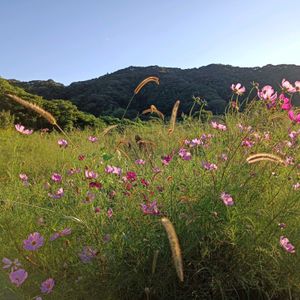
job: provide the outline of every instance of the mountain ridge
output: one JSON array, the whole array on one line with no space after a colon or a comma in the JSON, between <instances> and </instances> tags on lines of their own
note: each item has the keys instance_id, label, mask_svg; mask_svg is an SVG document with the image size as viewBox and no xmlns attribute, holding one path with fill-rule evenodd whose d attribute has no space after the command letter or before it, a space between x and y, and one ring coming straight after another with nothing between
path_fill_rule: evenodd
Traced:
<instances>
[{"instance_id":1,"label":"mountain ridge","mask_svg":"<svg viewBox=\"0 0 300 300\"><path fill-rule=\"evenodd\" d=\"M219 64L210 64L202 67L185 69L169 67L161 67L156 65L144 67L132 66L91 79L71 83L66 86L51 79L45 81L37 80L26 82L14 80L8 80L12 84L18 86L29 92L43 97L47 99L60 99L69 100L77 106L80 110L91 113L96 116L107 115L117 117L121 117L136 85L148 76L156 76L160 78L160 85L156 87L152 84L146 85L131 104L127 117L133 118L152 104L156 106L165 114L169 114L174 103L177 99L181 100L180 110L186 113L191 108L193 96L199 96L206 99L208 103L208 109L217 114L223 112L230 98L231 92L230 87L231 83L241 82L247 89L251 88L251 82L258 82L262 85L269 84L277 88L284 77L292 82L300 79L300 66L293 64L268 65L261 67L241 67Z\"/></svg>"}]
</instances>

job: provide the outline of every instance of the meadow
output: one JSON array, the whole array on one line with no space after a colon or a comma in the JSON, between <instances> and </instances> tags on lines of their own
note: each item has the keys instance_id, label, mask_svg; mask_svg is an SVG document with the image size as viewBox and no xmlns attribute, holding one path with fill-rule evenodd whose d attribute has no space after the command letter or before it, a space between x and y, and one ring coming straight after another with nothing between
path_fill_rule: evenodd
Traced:
<instances>
[{"instance_id":1,"label":"meadow","mask_svg":"<svg viewBox=\"0 0 300 300\"><path fill-rule=\"evenodd\" d=\"M281 95L268 88L257 91L258 86L253 86L257 98L250 102L240 85L232 85L233 94L225 115L201 118L201 110L195 118L192 113L176 122L176 108L169 123L154 106L148 111L154 115L149 122L92 130L74 130L66 132L41 130L30 133L20 126L0 130L0 256L3 267L0 272L0 299L237 299L298 299L300 295L300 262L297 254L300 244L300 201L299 154L300 116L292 105L292 96L300 91L296 83L294 89L283 80Z\"/></svg>"}]
</instances>

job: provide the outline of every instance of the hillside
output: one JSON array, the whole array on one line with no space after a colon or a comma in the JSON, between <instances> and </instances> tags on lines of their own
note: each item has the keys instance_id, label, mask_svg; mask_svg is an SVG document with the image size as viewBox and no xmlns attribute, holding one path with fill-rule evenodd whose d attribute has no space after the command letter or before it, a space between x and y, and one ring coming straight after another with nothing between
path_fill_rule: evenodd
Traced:
<instances>
[{"instance_id":1,"label":"hillside","mask_svg":"<svg viewBox=\"0 0 300 300\"><path fill-rule=\"evenodd\" d=\"M77 82L65 86L52 80L23 82L13 80L9 81L13 84L23 88L28 92L42 96L48 99L66 99L72 101L80 110L91 113L97 116L102 115L109 115L119 117L122 115L135 87L140 81L149 76L158 76L160 79L160 86L148 85L137 95L131 106L127 116L133 118L142 110L153 104L159 108L162 112L168 115L176 99L181 99L180 111L188 112L192 104L192 95L200 96L206 99L208 103L208 109L215 113L222 113L231 95L230 87L231 83L240 82L249 89L251 86L251 82L260 82L260 86L269 84L277 88L283 78L293 82L300 79L300 66L292 65L268 65L263 67L247 68L234 67L229 65L212 64L204 67L189 69L169 68L156 66L142 67L129 67L110 74L105 75L95 79ZM299 103L299 99L294 99L295 101Z\"/></svg>"},{"instance_id":2,"label":"hillside","mask_svg":"<svg viewBox=\"0 0 300 300\"><path fill-rule=\"evenodd\" d=\"M38 105L53 114L60 126L66 129L77 128L83 128L88 126L97 127L104 124L101 120L90 114L79 111L77 107L69 101L58 99L49 101L42 98L42 97L31 94L18 87L11 85L7 80L0 78L0 127L4 128L14 121L17 123L21 123L26 126L37 129L46 127L50 128L51 126L48 122L37 114L8 99L5 95L8 93L18 96L25 100Z\"/></svg>"}]
</instances>

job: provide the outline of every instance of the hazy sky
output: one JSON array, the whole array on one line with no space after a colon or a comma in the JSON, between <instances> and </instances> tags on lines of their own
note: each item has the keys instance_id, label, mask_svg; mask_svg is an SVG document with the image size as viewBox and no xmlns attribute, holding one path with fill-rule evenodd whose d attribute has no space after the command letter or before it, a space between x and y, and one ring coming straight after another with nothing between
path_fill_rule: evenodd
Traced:
<instances>
[{"instance_id":1,"label":"hazy sky","mask_svg":"<svg viewBox=\"0 0 300 300\"><path fill-rule=\"evenodd\" d=\"M67 84L73 81L86 80L130 66L140 66L155 65L185 68L198 67L212 63L220 63L238 66L260 66L270 64L292 63L300 65L300 31L299 0L210 0L206 1L198 0L77 0L0 0L0 76L22 80L51 79Z\"/></svg>"}]
</instances>

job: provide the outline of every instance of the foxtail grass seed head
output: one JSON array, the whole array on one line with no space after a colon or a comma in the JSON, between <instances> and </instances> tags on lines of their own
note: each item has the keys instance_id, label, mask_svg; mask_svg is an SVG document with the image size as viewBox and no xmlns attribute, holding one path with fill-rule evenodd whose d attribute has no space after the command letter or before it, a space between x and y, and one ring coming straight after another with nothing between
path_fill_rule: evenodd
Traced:
<instances>
[{"instance_id":1,"label":"foxtail grass seed head","mask_svg":"<svg viewBox=\"0 0 300 300\"><path fill-rule=\"evenodd\" d=\"M251 164L260 161L270 161L279 163L284 164L285 164L284 160L283 160L278 156L272 154L266 153L260 153L249 156L246 160L249 164Z\"/></svg>"},{"instance_id":2,"label":"foxtail grass seed head","mask_svg":"<svg viewBox=\"0 0 300 300\"><path fill-rule=\"evenodd\" d=\"M15 95L7 94L6 95L7 97L16 102L20 104L25 107L34 111L47 120L50 124L55 125L57 125L57 122L53 115L45 110L39 106L33 103L27 101Z\"/></svg>"},{"instance_id":3,"label":"foxtail grass seed head","mask_svg":"<svg viewBox=\"0 0 300 300\"><path fill-rule=\"evenodd\" d=\"M174 105L172 111L171 120L170 118L170 123L169 134L173 133L175 128L175 126L177 115L178 110L180 102L181 101L177 100Z\"/></svg>"},{"instance_id":4,"label":"foxtail grass seed head","mask_svg":"<svg viewBox=\"0 0 300 300\"><path fill-rule=\"evenodd\" d=\"M150 76L145 79L135 88L134 93L135 95L139 93L142 88L148 83L151 82L155 82L158 86L159 84L159 78L154 76Z\"/></svg>"},{"instance_id":5,"label":"foxtail grass seed head","mask_svg":"<svg viewBox=\"0 0 300 300\"><path fill-rule=\"evenodd\" d=\"M153 113L157 115L163 120L164 120L164 114L159 111L154 105L151 105L150 108L143 111L142 114Z\"/></svg>"},{"instance_id":6,"label":"foxtail grass seed head","mask_svg":"<svg viewBox=\"0 0 300 300\"><path fill-rule=\"evenodd\" d=\"M180 281L182 282L184 281L183 266L181 251L181 250L178 239L175 229L173 225L169 219L165 217L164 216L161 220L161 221L167 233L172 253L174 265L178 276Z\"/></svg>"}]
</instances>

